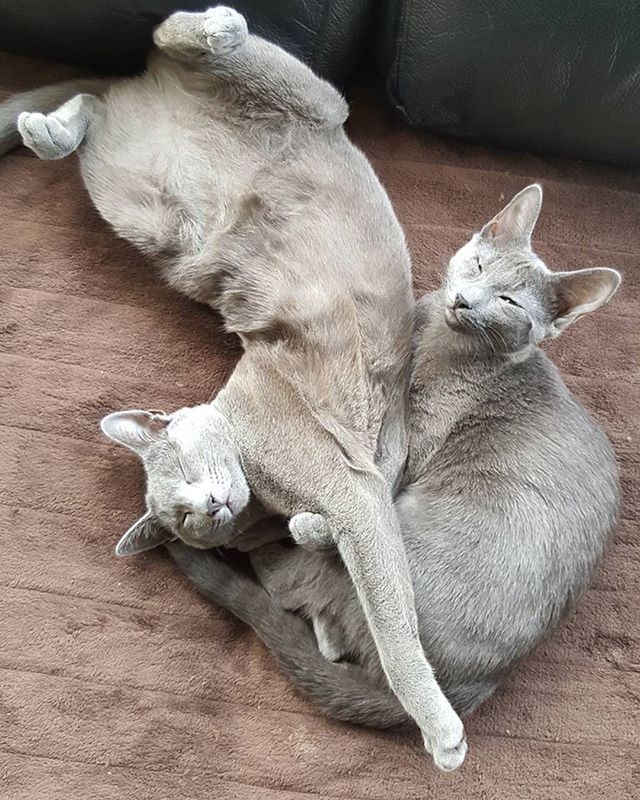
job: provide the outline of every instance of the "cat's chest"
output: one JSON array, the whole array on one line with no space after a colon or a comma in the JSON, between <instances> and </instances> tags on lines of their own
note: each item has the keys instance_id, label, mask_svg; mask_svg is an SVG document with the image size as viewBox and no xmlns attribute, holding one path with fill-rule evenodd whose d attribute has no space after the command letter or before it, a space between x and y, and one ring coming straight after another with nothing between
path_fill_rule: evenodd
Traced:
<instances>
[{"instance_id":1,"label":"cat's chest","mask_svg":"<svg viewBox=\"0 0 640 800\"><path fill-rule=\"evenodd\" d=\"M411 410L413 419L421 429L430 430L432 438L438 438L439 434L443 434L450 430L460 416L470 406L469 387L465 382L450 377L444 378L435 377L425 382L422 381L411 387Z\"/></svg>"},{"instance_id":2,"label":"cat's chest","mask_svg":"<svg viewBox=\"0 0 640 800\"><path fill-rule=\"evenodd\" d=\"M410 436L409 470L414 480L427 469L430 461L446 444L451 434L462 419L472 413L478 402L478 395L482 390L466 377L452 373L444 375L421 375L419 380L412 384L410 395L410 417L411 421Z\"/></svg>"}]
</instances>

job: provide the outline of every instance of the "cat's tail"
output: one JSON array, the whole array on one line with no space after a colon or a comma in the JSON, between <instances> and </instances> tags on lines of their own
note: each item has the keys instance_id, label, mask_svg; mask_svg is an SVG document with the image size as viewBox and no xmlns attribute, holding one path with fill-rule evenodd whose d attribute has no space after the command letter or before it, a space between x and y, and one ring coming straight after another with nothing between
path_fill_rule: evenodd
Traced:
<instances>
[{"instance_id":1,"label":"cat's tail","mask_svg":"<svg viewBox=\"0 0 640 800\"><path fill-rule=\"evenodd\" d=\"M229 611L253 628L256 633L269 649L278 663L291 678L296 688L327 716L337 720L378 728L389 728L410 720L394 694L375 685L364 670L354 665L333 663L324 658L318 649L314 635L301 617L282 608L256 583L210 553L188 547L178 542L174 542L166 546L179 567L203 595Z\"/></svg>"},{"instance_id":2,"label":"cat's tail","mask_svg":"<svg viewBox=\"0 0 640 800\"><path fill-rule=\"evenodd\" d=\"M0 157L20 144L21 139L17 127L17 119L21 112L40 112L44 114L48 114L76 95L82 93L103 95L113 81L109 79L80 79L43 87L12 96L0 104Z\"/></svg>"}]
</instances>

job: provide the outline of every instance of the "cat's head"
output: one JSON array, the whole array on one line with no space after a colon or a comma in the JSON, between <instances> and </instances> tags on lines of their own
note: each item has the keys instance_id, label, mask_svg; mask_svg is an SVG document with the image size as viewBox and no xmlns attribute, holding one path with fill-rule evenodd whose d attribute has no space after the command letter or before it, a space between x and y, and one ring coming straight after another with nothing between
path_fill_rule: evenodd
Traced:
<instances>
[{"instance_id":1,"label":"cat's head","mask_svg":"<svg viewBox=\"0 0 640 800\"><path fill-rule=\"evenodd\" d=\"M143 462L147 480L147 512L123 535L116 548L117 555L132 555L177 538L194 547L203 548L227 544L233 532L233 521L249 502L250 491L244 475L239 452L234 442L231 428L226 418L209 404L182 409L172 414L135 410L122 411L108 415L101 422L102 431L112 440L134 451Z\"/></svg>"},{"instance_id":2,"label":"cat's head","mask_svg":"<svg viewBox=\"0 0 640 800\"><path fill-rule=\"evenodd\" d=\"M542 188L534 183L520 192L455 254L449 263L443 288L444 315L447 325L463 337L472 337L475 344L501 354L512 355L525 352L529 346L557 336L581 316L600 307L612 297L622 278L614 269L597 268L566 272L551 272L532 250L531 237L542 203Z\"/></svg>"}]
</instances>

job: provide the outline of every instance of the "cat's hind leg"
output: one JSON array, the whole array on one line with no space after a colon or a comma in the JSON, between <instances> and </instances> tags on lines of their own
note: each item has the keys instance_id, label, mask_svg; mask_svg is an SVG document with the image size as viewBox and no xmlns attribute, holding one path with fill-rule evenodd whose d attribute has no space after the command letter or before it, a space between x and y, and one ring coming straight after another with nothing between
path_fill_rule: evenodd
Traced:
<instances>
[{"instance_id":1,"label":"cat's hind leg","mask_svg":"<svg viewBox=\"0 0 640 800\"><path fill-rule=\"evenodd\" d=\"M318 647L323 656L329 661L333 662L337 662L344 658L347 654L347 648L344 641L344 637L339 622L325 613L310 616Z\"/></svg>"},{"instance_id":2,"label":"cat's hind leg","mask_svg":"<svg viewBox=\"0 0 640 800\"><path fill-rule=\"evenodd\" d=\"M249 35L244 17L231 8L217 6L200 13L178 12L170 16L154 31L154 41L157 47L173 58L187 62L198 67L200 72L211 75L219 87L227 87L230 91L228 97L238 99L243 116L292 118L315 125L333 127L344 123L348 115L348 108L344 99L334 87L314 74L311 69L279 47L255 35Z\"/></svg>"},{"instance_id":3,"label":"cat's hind leg","mask_svg":"<svg viewBox=\"0 0 640 800\"><path fill-rule=\"evenodd\" d=\"M46 160L55 160L63 158L75 151L82 142L95 112L97 104L101 102L96 96L88 94L79 94L69 100L57 109L47 115L37 112L24 112L19 115L17 125L24 145L30 149L39 157Z\"/></svg>"}]
</instances>

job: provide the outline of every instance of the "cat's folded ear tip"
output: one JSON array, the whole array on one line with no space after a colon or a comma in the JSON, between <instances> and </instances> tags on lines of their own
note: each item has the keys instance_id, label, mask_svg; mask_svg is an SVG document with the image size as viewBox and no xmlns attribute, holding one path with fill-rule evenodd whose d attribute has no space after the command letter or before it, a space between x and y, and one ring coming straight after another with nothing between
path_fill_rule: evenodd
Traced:
<instances>
[{"instance_id":1,"label":"cat's folded ear tip","mask_svg":"<svg viewBox=\"0 0 640 800\"><path fill-rule=\"evenodd\" d=\"M604 280L605 285L608 283L609 290L608 295L609 299L618 289L623 281L623 275L617 270L613 268L595 268L595 272L601 276Z\"/></svg>"},{"instance_id":2,"label":"cat's folded ear tip","mask_svg":"<svg viewBox=\"0 0 640 800\"><path fill-rule=\"evenodd\" d=\"M121 558L133 555L136 552L129 545L129 531L122 536L115 546L114 551L116 557Z\"/></svg>"},{"instance_id":3,"label":"cat's folded ear tip","mask_svg":"<svg viewBox=\"0 0 640 800\"><path fill-rule=\"evenodd\" d=\"M538 197L539 201L542 202L544 192L542 186L539 182L535 182L522 189L523 193L529 193L533 194L535 193Z\"/></svg>"},{"instance_id":4,"label":"cat's folded ear tip","mask_svg":"<svg viewBox=\"0 0 640 800\"><path fill-rule=\"evenodd\" d=\"M108 436L109 434L109 427L113 414L109 414L101 418L99 426L102 433Z\"/></svg>"},{"instance_id":5,"label":"cat's folded ear tip","mask_svg":"<svg viewBox=\"0 0 640 800\"><path fill-rule=\"evenodd\" d=\"M608 268L608 270L611 274L612 279L615 281L615 288L617 289L623 281L623 276L621 272L616 269L612 268Z\"/></svg>"}]
</instances>

